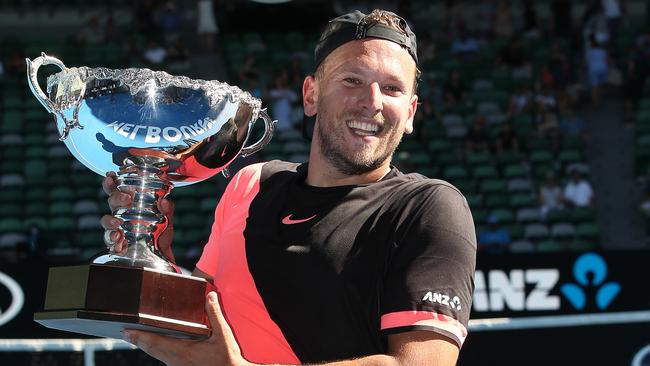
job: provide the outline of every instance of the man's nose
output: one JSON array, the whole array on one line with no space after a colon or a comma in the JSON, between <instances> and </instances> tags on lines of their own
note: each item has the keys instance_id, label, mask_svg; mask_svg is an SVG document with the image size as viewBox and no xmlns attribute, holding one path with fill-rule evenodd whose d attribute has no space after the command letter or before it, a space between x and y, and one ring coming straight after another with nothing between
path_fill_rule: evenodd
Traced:
<instances>
[{"instance_id":1,"label":"man's nose","mask_svg":"<svg viewBox=\"0 0 650 366\"><path fill-rule=\"evenodd\" d=\"M363 108L371 112L371 115L375 115L383 110L383 97L380 86L375 82L368 85L365 89L362 104Z\"/></svg>"}]
</instances>

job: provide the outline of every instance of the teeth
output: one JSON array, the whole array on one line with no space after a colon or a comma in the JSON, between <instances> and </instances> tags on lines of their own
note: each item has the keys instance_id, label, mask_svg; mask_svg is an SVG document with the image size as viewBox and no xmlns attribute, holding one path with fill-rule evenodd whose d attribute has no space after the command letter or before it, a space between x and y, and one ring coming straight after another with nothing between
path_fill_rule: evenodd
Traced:
<instances>
[{"instance_id":1,"label":"teeth","mask_svg":"<svg viewBox=\"0 0 650 366\"><path fill-rule=\"evenodd\" d=\"M378 131L379 127L378 125L374 124L355 121L351 121L347 123L348 127L365 132L368 132L373 133Z\"/></svg>"}]
</instances>

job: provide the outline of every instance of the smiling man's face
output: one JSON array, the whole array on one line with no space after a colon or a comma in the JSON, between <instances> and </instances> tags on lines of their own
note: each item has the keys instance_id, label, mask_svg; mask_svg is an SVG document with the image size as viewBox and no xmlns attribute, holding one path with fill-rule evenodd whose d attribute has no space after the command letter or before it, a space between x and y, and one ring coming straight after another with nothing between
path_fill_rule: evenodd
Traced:
<instances>
[{"instance_id":1,"label":"smiling man's face","mask_svg":"<svg viewBox=\"0 0 650 366\"><path fill-rule=\"evenodd\" d=\"M314 142L320 150L320 154L336 169L343 174L350 175L362 174L387 166L404 133L411 133L413 128L413 119L417 103L414 87L416 70L415 62L406 50L394 42L378 39L365 39L346 43L335 50L324 60L318 73L305 87L308 93L313 92L313 98L305 97L305 114L310 115L318 114L314 134Z\"/></svg>"}]
</instances>

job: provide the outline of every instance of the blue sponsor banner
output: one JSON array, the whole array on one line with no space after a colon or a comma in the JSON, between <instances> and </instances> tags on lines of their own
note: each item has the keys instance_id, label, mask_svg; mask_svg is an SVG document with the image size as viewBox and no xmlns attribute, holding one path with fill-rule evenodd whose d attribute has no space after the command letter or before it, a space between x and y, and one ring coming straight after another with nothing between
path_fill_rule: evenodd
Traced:
<instances>
[{"instance_id":1,"label":"blue sponsor banner","mask_svg":"<svg viewBox=\"0 0 650 366\"><path fill-rule=\"evenodd\" d=\"M495 255L480 253L477 259L477 271L475 277L475 290L471 319L488 318L614 312L650 309L650 287L647 280L650 276L650 251L610 251L612 252L558 253L538 253Z\"/></svg>"}]
</instances>

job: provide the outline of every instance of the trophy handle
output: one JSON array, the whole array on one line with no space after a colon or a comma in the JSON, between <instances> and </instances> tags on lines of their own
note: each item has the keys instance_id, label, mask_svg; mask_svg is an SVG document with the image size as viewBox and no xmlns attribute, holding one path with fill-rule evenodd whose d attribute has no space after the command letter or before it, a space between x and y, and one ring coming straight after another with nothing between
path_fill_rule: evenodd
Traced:
<instances>
[{"instance_id":1,"label":"trophy handle","mask_svg":"<svg viewBox=\"0 0 650 366\"><path fill-rule=\"evenodd\" d=\"M260 111L259 115L264 121L265 126L265 130L264 134L261 139L249 146L243 147L240 153L241 156L244 157L248 156L257 152L264 148L272 138L275 126L275 121L273 121L267 113L265 108Z\"/></svg>"},{"instance_id":2,"label":"trophy handle","mask_svg":"<svg viewBox=\"0 0 650 366\"><path fill-rule=\"evenodd\" d=\"M48 112L53 113L56 111L53 103L40 87L38 83L37 74L40 67L46 65L55 65L62 70L66 70L67 69L61 60L54 57L49 56L42 52L40 56L33 60L26 58L27 68L27 81L30 88L37 99L44 107Z\"/></svg>"}]
</instances>

